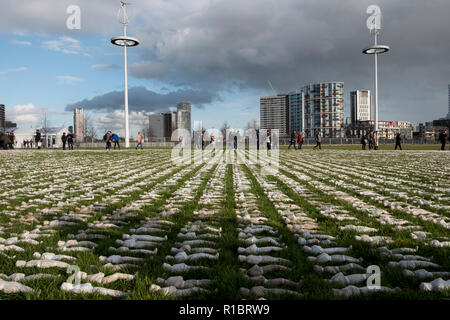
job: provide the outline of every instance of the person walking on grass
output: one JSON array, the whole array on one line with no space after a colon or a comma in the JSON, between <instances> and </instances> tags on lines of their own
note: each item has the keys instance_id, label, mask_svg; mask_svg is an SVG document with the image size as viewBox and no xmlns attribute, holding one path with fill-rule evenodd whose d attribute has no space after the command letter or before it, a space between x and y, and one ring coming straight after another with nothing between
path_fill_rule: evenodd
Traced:
<instances>
[{"instance_id":1,"label":"person walking on grass","mask_svg":"<svg viewBox=\"0 0 450 320\"><path fill-rule=\"evenodd\" d=\"M361 140L362 150L366 150L367 140L367 138L364 132L362 136L361 135Z\"/></svg>"},{"instance_id":2,"label":"person walking on grass","mask_svg":"<svg viewBox=\"0 0 450 320\"><path fill-rule=\"evenodd\" d=\"M300 150L302 149L303 141L303 137L300 131L297 138L298 148Z\"/></svg>"},{"instance_id":3,"label":"person walking on grass","mask_svg":"<svg viewBox=\"0 0 450 320\"><path fill-rule=\"evenodd\" d=\"M63 146L63 150L64 150L66 149L67 137L65 132L64 132L61 138Z\"/></svg>"},{"instance_id":4,"label":"person walking on grass","mask_svg":"<svg viewBox=\"0 0 450 320\"><path fill-rule=\"evenodd\" d=\"M439 138L438 138L441 143L441 150L445 150L445 148L447 137L447 133L443 131L442 130L439 134Z\"/></svg>"},{"instance_id":5,"label":"person walking on grass","mask_svg":"<svg viewBox=\"0 0 450 320\"><path fill-rule=\"evenodd\" d=\"M296 145L296 141L297 137L296 130L293 130L290 136L290 143L288 149L289 150L291 149L289 148L293 145L295 150L297 150Z\"/></svg>"},{"instance_id":6,"label":"person walking on grass","mask_svg":"<svg viewBox=\"0 0 450 320\"><path fill-rule=\"evenodd\" d=\"M400 133L397 133L395 139L395 149L396 151L399 146L400 150L402 150L401 142L402 140Z\"/></svg>"},{"instance_id":7,"label":"person walking on grass","mask_svg":"<svg viewBox=\"0 0 450 320\"><path fill-rule=\"evenodd\" d=\"M316 144L313 148L314 151L317 148L318 146L321 151L321 143L322 141L320 129L319 131L318 129L315 136Z\"/></svg>"},{"instance_id":8,"label":"person walking on grass","mask_svg":"<svg viewBox=\"0 0 450 320\"><path fill-rule=\"evenodd\" d=\"M137 142L136 149L137 150L140 145L142 151L143 148L143 145L142 136L141 132L138 132L137 138Z\"/></svg>"}]
</instances>

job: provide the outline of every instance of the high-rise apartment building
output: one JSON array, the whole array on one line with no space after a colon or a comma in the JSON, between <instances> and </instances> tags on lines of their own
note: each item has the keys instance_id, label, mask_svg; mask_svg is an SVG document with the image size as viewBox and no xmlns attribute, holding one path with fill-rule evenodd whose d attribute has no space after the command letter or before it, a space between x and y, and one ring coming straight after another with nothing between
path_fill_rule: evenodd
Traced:
<instances>
[{"instance_id":1,"label":"high-rise apartment building","mask_svg":"<svg viewBox=\"0 0 450 320\"><path fill-rule=\"evenodd\" d=\"M344 82L328 82L323 83L310 84L302 88L304 95L305 126L304 130L306 137L313 137L318 129L321 131L323 137L344 137Z\"/></svg>"},{"instance_id":2,"label":"high-rise apartment building","mask_svg":"<svg viewBox=\"0 0 450 320\"><path fill-rule=\"evenodd\" d=\"M297 90L289 93L289 130L290 134L294 129L298 132L303 132L304 126L304 94L302 90Z\"/></svg>"},{"instance_id":3,"label":"high-rise apartment building","mask_svg":"<svg viewBox=\"0 0 450 320\"><path fill-rule=\"evenodd\" d=\"M153 140L162 140L165 136L164 119L164 115L162 114L153 114L149 115L149 128L150 130L149 135L152 141Z\"/></svg>"},{"instance_id":4,"label":"high-rise apartment building","mask_svg":"<svg viewBox=\"0 0 450 320\"><path fill-rule=\"evenodd\" d=\"M85 123L83 108L75 108L74 111L74 131L75 141L76 143L80 143L84 141Z\"/></svg>"},{"instance_id":5,"label":"high-rise apartment building","mask_svg":"<svg viewBox=\"0 0 450 320\"><path fill-rule=\"evenodd\" d=\"M450 83L448 86L448 110L447 119L450 119Z\"/></svg>"},{"instance_id":6,"label":"high-rise apartment building","mask_svg":"<svg viewBox=\"0 0 450 320\"><path fill-rule=\"evenodd\" d=\"M177 104L177 115L176 119L177 123L177 129L184 129L188 130L191 135L191 104L188 102L180 102L178 103Z\"/></svg>"},{"instance_id":7,"label":"high-rise apartment building","mask_svg":"<svg viewBox=\"0 0 450 320\"><path fill-rule=\"evenodd\" d=\"M355 126L357 121L368 121L372 120L371 103L371 95L369 90L359 90L350 92L350 101L351 121Z\"/></svg>"},{"instance_id":8,"label":"high-rise apartment building","mask_svg":"<svg viewBox=\"0 0 450 320\"><path fill-rule=\"evenodd\" d=\"M285 94L279 94L275 96L260 97L260 128L264 130L265 129L278 129L280 134L287 134L289 130L289 95Z\"/></svg>"},{"instance_id":9,"label":"high-rise apartment building","mask_svg":"<svg viewBox=\"0 0 450 320\"><path fill-rule=\"evenodd\" d=\"M173 131L175 131L177 127L177 113L173 112L166 112L168 113L163 113L164 119L164 135L165 137L170 139L172 135Z\"/></svg>"},{"instance_id":10,"label":"high-rise apartment building","mask_svg":"<svg viewBox=\"0 0 450 320\"><path fill-rule=\"evenodd\" d=\"M5 120L6 122L5 113L5 106L4 104L0 104L0 130L4 130L5 126Z\"/></svg>"}]
</instances>

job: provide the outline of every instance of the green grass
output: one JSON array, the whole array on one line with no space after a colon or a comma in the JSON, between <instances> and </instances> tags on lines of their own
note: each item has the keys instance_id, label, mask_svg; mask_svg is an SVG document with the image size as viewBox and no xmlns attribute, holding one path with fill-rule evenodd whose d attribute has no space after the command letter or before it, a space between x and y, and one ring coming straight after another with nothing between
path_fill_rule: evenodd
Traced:
<instances>
[{"instance_id":1,"label":"green grass","mask_svg":"<svg viewBox=\"0 0 450 320\"><path fill-rule=\"evenodd\" d=\"M58 279L44 279L23 283L37 290L32 294L6 294L0 290L0 299L114 299L99 295L71 294L60 290L60 286L69 276L64 269L16 268L15 260L31 260L34 252L57 252L56 242L87 228L88 224L111 216L116 210L133 204L150 192L157 191L160 196L136 211L136 216L124 220L128 224L100 232L107 238L95 241L98 246L91 252L60 253L74 256L78 259L73 263L89 274L103 272L108 275L115 272L103 267L98 257L115 254L108 247L117 247L116 241L131 229L141 226L145 218L161 218L159 214L168 203L175 199L175 193L192 181L198 182L185 192L193 194L193 200L180 199L180 212L166 219L174 223L167 232L168 240L162 243L155 256L129 253L125 255L144 258L139 267L118 271L137 275L133 281L118 281L102 287L128 292L127 299L176 299L148 290L158 277L167 278L174 275L163 270L162 266L175 243L180 229L190 222L200 220L205 223L215 223L223 229L214 246L220 252L219 261L195 261L187 264L209 266L209 271L193 271L183 274L184 279L211 279L215 283L208 287L209 292L191 295L188 299L212 300L226 300L246 298L239 294L240 287L250 288L254 285L244 278L238 269L252 266L238 261L237 247L246 246L239 241L237 229L242 226L236 219L236 210L240 206L235 200L236 192L233 179L233 169L237 167L240 173L250 181L251 188L244 193L249 200L255 198L257 207L268 220L265 224L277 229L285 250L271 254L292 261L292 271L269 274L268 278L282 277L295 281L303 281L298 291L304 295L300 299L338 299L331 293L332 286L323 280L333 275L316 273L304 252L268 195L269 191L280 191L309 216L317 221L321 232L338 237L337 246L353 246L351 256L364 258L364 267L374 263L382 268L382 285L402 288L401 293L394 295L380 293L355 299L422 299L450 299L450 291L426 294L419 291L420 280L404 278L400 269L387 267L389 260L380 257L375 247L355 239L356 232L340 230L339 226L347 224L324 217L317 206L311 203L311 198L323 204L331 204L346 210L362 224L379 229L377 235L390 236L395 242L388 247L418 247L417 254L429 257L442 266L441 271L450 271L450 248L434 248L412 239L407 231L395 231L390 225L383 225L365 213L300 179L297 174L302 173L317 181L352 195L377 208L385 207L367 196L361 196L347 187L336 185L333 179L341 180L335 173L323 174L322 170L343 164L360 165L355 172L345 173L345 182L365 188L358 180L357 172L369 167L371 176L376 177L378 169L386 175L410 181L411 193L417 190L426 190L427 185L441 187L444 195L450 196L448 177L448 152L437 153L423 152L419 150L438 150L439 146L404 145L404 149L415 152L381 152L373 151L357 152L361 146L324 146L322 151L311 151L311 146L305 146L303 151L287 151L281 146L281 168L278 175L262 178L271 184L269 189L259 182L258 166L219 163L209 167L204 164L175 166L170 162L170 148L147 148L143 150L124 149L120 151L81 150L70 152L44 150L39 151L0 153L0 173L5 179L0 188L0 193L9 195L0 199L0 211L5 213L12 211L14 215L0 215L0 237L5 239L37 227L48 221L98 202L107 205L104 210L89 213L87 220L74 226L57 227L51 237L39 239L40 245L18 244L25 252L5 252L11 259L0 255L0 273L8 275L19 272L27 274L44 273L59 275ZM419 225L433 237L444 239L450 236L448 229L431 222L426 222L398 210L388 210L392 215ZM222 197L211 204L201 204L200 200L209 195L218 186L208 184L215 180L223 188ZM201 218L193 214L195 210L205 209L218 210L216 215ZM38 211L58 205L61 200L65 205L53 216ZM24 210L19 210L22 203L30 204L39 199L49 201ZM306 190L307 194L298 193L285 179L290 179ZM314 168L294 166L304 162L313 164L315 160L321 164ZM36 217L36 221L26 224L21 219L28 216ZM296 299L289 295L265 297L276 299ZM448 200L437 200L426 198L437 203L448 204ZM433 211L448 217L448 213L440 209ZM168 183L170 178L182 172L173 183ZM392 150L394 146L381 146L382 150ZM415 182L424 183L425 187L414 186ZM77 198L90 195L93 199Z\"/></svg>"}]
</instances>

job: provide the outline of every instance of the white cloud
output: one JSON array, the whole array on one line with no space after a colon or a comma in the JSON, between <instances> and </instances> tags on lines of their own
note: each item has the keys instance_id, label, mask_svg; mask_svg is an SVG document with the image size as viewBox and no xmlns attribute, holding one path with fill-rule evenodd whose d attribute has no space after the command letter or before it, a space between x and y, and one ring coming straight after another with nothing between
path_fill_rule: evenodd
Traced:
<instances>
[{"instance_id":1,"label":"white cloud","mask_svg":"<svg viewBox=\"0 0 450 320\"><path fill-rule=\"evenodd\" d=\"M42 43L42 47L43 47L50 50L60 52L67 54L73 54L77 55L83 53L83 50L81 46L81 42L78 40L67 36L63 36L55 40L43 41Z\"/></svg>"},{"instance_id":2,"label":"white cloud","mask_svg":"<svg viewBox=\"0 0 450 320\"><path fill-rule=\"evenodd\" d=\"M13 44L28 46L30 46L33 44L29 41L23 41L14 39L10 42Z\"/></svg>"},{"instance_id":3,"label":"white cloud","mask_svg":"<svg viewBox=\"0 0 450 320\"><path fill-rule=\"evenodd\" d=\"M92 65L92 67L93 70L101 71L117 69L121 68L117 65L107 64L96 64Z\"/></svg>"},{"instance_id":4,"label":"white cloud","mask_svg":"<svg viewBox=\"0 0 450 320\"><path fill-rule=\"evenodd\" d=\"M25 124L32 124L37 123L40 119L40 114L38 110L34 105L35 104L28 103L30 104L21 105L17 105L12 108L7 112L8 116L12 121L17 123L18 125L19 126Z\"/></svg>"},{"instance_id":5,"label":"white cloud","mask_svg":"<svg viewBox=\"0 0 450 320\"><path fill-rule=\"evenodd\" d=\"M7 74L13 72L20 72L28 70L28 68L26 67L17 67L19 68L15 68L9 69L5 71L0 71L0 74Z\"/></svg>"},{"instance_id":6,"label":"white cloud","mask_svg":"<svg viewBox=\"0 0 450 320\"><path fill-rule=\"evenodd\" d=\"M54 115L66 115L71 113L69 112L59 111L46 108L38 108L32 103L28 103L26 104L16 105L11 108L7 108L6 113L8 119L18 124L18 127L22 127L30 125L36 125L41 123L43 115L47 113L47 116Z\"/></svg>"},{"instance_id":7,"label":"white cloud","mask_svg":"<svg viewBox=\"0 0 450 320\"><path fill-rule=\"evenodd\" d=\"M85 79L72 76L63 75L61 76L57 76L56 78L58 79L58 83L63 84L73 84L77 82L83 81Z\"/></svg>"}]
</instances>

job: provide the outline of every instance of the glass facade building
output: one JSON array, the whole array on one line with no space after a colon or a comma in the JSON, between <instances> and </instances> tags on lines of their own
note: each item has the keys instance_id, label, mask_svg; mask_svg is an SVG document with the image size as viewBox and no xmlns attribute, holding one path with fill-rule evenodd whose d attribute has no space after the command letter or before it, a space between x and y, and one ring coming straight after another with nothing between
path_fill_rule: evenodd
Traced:
<instances>
[{"instance_id":1,"label":"glass facade building","mask_svg":"<svg viewBox=\"0 0 450 320\"><path fill-rule=\"evenodd\" d=\"M303 87L304 101L305 125L304 132L307 137L314 137L316 131L320 130L322 134L322 137L337 138L344 137L344 82L327 82L325 83L310 84Z\"/></svg>"},{"instance_id":2,"label":"glass facade building","mask_svg":"<svg viewBox=\"0 0 450 320\"><path fill-rule=\"evenodd\" d=\"M297 90L297 91L289 93L289 130L290 134L294 129L298 132L303 132L304 126L304 120L303 116L304 112L304 104L303 106L304 97L303 99L304 94L301 90Z\"/></svg>"}]
</instances>

